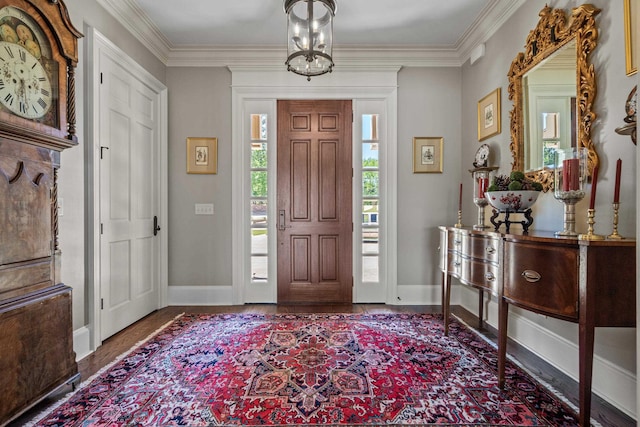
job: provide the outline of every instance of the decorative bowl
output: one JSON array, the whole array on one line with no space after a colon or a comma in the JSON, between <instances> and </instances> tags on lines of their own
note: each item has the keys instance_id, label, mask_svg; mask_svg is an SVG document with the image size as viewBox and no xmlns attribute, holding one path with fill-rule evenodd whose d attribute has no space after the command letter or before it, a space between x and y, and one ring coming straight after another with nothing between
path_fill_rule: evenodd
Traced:
<instances>
[{"instance_id":1,"label":"decorative bowl","mask_svg":"<svg viewBox=\"0 0 640 427\"><path fill-rule=\"evenodd\" d=\"M513 191L508 190L504 191L496 191L486 192L485 195L490 205L500 211L510 211L512 212L523 211L530 208L534 204L538 197L540 192L532 190L518 191Z\"/></svg>"}]
</instances>

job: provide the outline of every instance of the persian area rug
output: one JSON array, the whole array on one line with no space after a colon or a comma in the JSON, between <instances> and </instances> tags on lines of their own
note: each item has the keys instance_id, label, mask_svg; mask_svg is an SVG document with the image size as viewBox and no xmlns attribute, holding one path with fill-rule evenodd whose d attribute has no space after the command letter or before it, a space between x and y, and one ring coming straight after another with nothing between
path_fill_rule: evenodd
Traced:
<instances>
[{"instance_id":1,"label":"persian area rug","mask_svg":"<svg viewBox=\"0 0 640 427\"><path fill-rule=\"evenodd\" d=\"M452 425L459 426L500 425L533 426L573 426L578 424L573 410L512 363L507 366L507 385L503 391L498 388L496 349L458 321L451 321L449 337L444 336L442 316L425 314L350 314L284 315L224 314L220 315L186 315L179 318L84 385L58 406L34 424L38 426L183 426L384 425Z\"/></svg>"}]
</instances>

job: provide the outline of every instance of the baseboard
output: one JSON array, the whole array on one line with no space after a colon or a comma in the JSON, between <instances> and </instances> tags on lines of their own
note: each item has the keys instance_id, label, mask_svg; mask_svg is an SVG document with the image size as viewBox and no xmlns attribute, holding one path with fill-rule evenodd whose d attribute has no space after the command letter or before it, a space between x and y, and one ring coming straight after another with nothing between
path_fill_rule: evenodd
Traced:
<instances>
[{"instance_id":1,"label":"baseboard","mask_svg":"<svg viewBox=\"0 0 640 427\"><path fill-rule=\"evenodd\" d=\"M419 285L397 285L397 301L388 301L387 304L398 305L428 305L441 304L441 286L439 285L427 286L423 284Z\"/></svg>"},{"instance_id":2,"label":"baseboard","mask_svg":"<svg viewBox=\"0 0 640 427\"><path fill-rule=\"evenodd\" d=\"M233 305L233 291L232 286L168 286L168 305L204 306L209 305L217 306L226 305Z\"/></svg>"},{"instance_id":3,"label":"baseboard","mask_svg":"<svg viewBox=\"0 0 640 427\"><path fill-rule=\"evenodd\" d=\"M578 336L577 325L571 324L565 325L575 329L575 342L559 335L552 330L538 324L533 320L518 313L519 309L515 308L509 311L509 337L522 346L564 373L577 382L579 375L577 340ZM637 377L635 373L612 363L598 355L594 353L592 391L630 417L637 419L636 392ZM494 297L487 296L488 303L485 299L485 320L492 328L497 328L498 314L498 308ZM477 315L477 291L470 292L466 287L460 290L463 308Z\"/></svg>"},{"instance_id":4,"label":"baseboard","mask_svg":"<svg viewBox=\"0 0 640 427\"><path fill-rule=\"evenodd\" d=\"M80 360L92 353L91 346L90 334L90 330L87 325L73 331L73 345L74 351L76 355L76 361Z\"/></svg>"},{"instance_id":5,"label":"baseboard","mask_svg":"<svg viewBox=\"0 0 640 427\"><path fill-rule=\"evenodd\" d=\"M548 329L541 327L531 320L516 313L510 313L509 322L510 338L563 372L576 381L578 381L579 374L578 361L578 348L577 344L558 335ZM632 418L636 419L636 387L637 379L634 373L612 363L595 354L593 364L593 382L592 391Z\"/></svg>"}]
</instances>

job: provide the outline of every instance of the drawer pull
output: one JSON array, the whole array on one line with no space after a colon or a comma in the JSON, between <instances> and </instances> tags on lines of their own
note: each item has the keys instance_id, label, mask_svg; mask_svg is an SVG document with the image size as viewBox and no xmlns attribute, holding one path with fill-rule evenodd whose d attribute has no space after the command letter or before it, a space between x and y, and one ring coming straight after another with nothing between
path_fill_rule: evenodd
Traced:
<instances>
[{"instance_id":1,"label":"drawer pull","mask_svg":"<svg viewBox=\"0 0 640 427\"><path fill-rule=\"evenodd\" d=\"M455 241L454 239L454 245L460 245L462 243L461 240L456 239Z\"/></svg>"},{"instance_id":2,"label":"drawer pull","mask_svg":"<svg viewBox=\"0 0 640 427\"><path fill-rule=\"evenodd\" d=\"M486 249L486 253L491 254L491 255L495 253L496 251L494 247L490 246L489 245Z\"/></svg>"},{"instance_id":3,"label":"drawer pull","mask_svg":"<svg viewBox=\"0 0 640 427\"><path fill-rule=\"evenodd\" d=\"M531 270L524 270L521 275L525 278L524 279L529 282L532 283L538 282L541 278L541 274L535 271Z\"/></svg>"},{"instance_id":4,"label":"drawer pull","mask_svg":"<svg viewBox=\"0 0 640 427\"><path fill-rule=\"evenodd\" d=\"M496 279L495 275L491 272L486 272L484 278L485 276L485 280L490 281L494 281Z\"/></svg>"},{"instance_id":5,"label":"drawer pull","mask_svg":"<svg viewBox=\"0 0 640 427\"><path fill-rule=\"evenodd\" d=\"M459 262L454 262L454 267L460 267L461 265L461 263Z\"/></svg>"}]
</instances>

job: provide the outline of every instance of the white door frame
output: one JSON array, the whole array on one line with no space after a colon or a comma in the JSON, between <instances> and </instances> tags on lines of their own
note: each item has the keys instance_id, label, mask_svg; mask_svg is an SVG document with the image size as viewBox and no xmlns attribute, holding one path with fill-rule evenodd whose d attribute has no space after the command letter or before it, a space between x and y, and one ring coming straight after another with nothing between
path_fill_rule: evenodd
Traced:
<instances>
[{"instance_id":1,"label":"white door frame","mask_svg":"<svg viewBox=\"0 0 640 427\"><path fill-rule=\"evenodd\" d=\"M246 281L250 276L251 259L249 249L251 242L247 227L249 211L245 207L250 187L247 183L248 165L244 151L245 141L243 122L245 115L245 102L264 100L274 102L279 99L352 99L355 112L359 100L382 100L386 107L387 131L384 137L388 145L384 163L384 177L380 183L381 191L385 191L382 203L388 225L381 229L381 240L385 240L385 250L380 253L380 280L388 284L385 303L396 304L397 290L397 73L401 67L382 67L378 69L340 69L330 74L313 78L310 82L283 69L276 70L255 68L229 67L232 73L232 233L234 237L232 245L233 270L232 275L233 304L243 304L247 299L245 293ZM354 225L359 221L361 214L354 203ZM358 244L354 241L354 267L360 261L356 251ZM274 218L275 206L270 206L270 217ZM354 185L362 185L354 180ZM355 281L362 279L355 277Z\"/></svg>"},{"instance_id":2,"label":"white door frame","mask_svg":"<svg viewBox=\"0 0 640 427\"><path fill-rule=\"evenodd\" d=\"M158 308L165 307L167 303L168 277L168 124L168 110L167 87L93 27L89 28L88 35L87 76L89 76L88 93L88 125L87 134L91 138L85 145L86 208L87 242L86 267L89 327L91 336L90 343L92 352L101 345L100 304L100 182L99 158L100 154L100 138L98 125L100 114L100 73L99 60L101 52L108 54L132 73L159 95L160 140L159 191L159 217L161 229L158 235L160 248L158 296Z\"/></svg>"}]
</instances>

